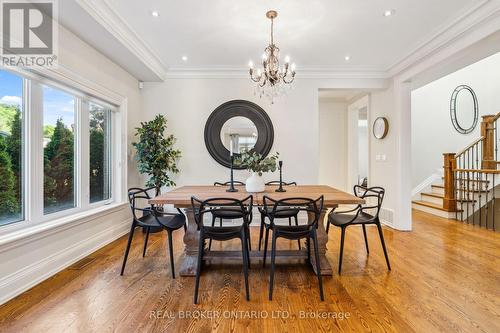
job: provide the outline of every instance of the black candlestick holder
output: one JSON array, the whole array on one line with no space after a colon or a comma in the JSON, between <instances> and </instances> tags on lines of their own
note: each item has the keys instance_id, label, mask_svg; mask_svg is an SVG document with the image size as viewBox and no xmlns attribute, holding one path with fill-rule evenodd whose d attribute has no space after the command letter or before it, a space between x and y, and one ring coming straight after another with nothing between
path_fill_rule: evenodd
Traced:
<instances>
[{"instance_id":1,"label":"black candlestick holder","mask_svg":"<svg viewBox=\"0 0 500 333\"><path fill-rule=\"evenodd\" d=\"M285 192L287 191L283 188L282 173L282 168L283 162L281 161L279 161L279 165L280 177L280 183L279 188L274 191L279 192Z\"/></svg>"},{"instance_id":2,"label":"black candlestick holder","mask_svg":"<svg viewBox=\"0 0 500 333\"><path fill-rule=\"evenodd\" d=\"M225 190L228 192L238 192L238 188L237 190L234 186L233 168L234 159L234 155L231 155L230 160L231 160L230 171L230 185L229 189Z\"/></svg>"}]
</instances>

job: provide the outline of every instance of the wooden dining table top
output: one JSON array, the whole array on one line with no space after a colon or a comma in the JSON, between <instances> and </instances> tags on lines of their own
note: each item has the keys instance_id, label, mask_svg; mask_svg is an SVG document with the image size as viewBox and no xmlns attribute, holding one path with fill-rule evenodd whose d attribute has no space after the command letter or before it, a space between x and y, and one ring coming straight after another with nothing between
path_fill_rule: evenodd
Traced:
<instances>
[{"instance_id":1,"label":"wooden dining table top","mask_svg":"<svg viewBox=\"0 0 500 333\"><path fill-rule=\"evenodd\" d=\"M149 200L149 204L172 204L176 207L182 208L191 206L191 197L193 196L200 200L205 200L211 198L231 198L241 200L253 194L254 205L262 205L264 195L276 200L288 198L297 197L312 199L318 199L322 194L324 197L324 207L328 208L332 208L342 204L364 204L364 200L353 195L326 185L309 185L285 186L286 192L276 192L278 185L267 185L264 192L254 193L246 192L245 186L235 186L239 192L227 192L228 186L195 185L189 186L182 186Z\"/></svg>"}]
</instances>

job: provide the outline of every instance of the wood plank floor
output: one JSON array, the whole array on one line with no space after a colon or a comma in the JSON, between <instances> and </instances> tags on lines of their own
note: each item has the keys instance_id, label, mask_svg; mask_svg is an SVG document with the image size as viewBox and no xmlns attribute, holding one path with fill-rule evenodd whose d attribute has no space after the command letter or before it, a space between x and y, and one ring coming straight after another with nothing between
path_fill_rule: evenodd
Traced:
<instances>
[{"instance_id":1,"label":"wood plank floor","mask_svg":"<svg viewBox=\"0 0 500 333\"><path fill-rule=\"evenodd\" d=\"M124 277L120 277L119 273L126 237L122 238L94 253L86 265L65 270L0 307L0 332L295 332L500 332L500 234L414 211L414 230L410 232L399 232L384 228L393 271L387 272L376 228L367 228L371 253L366 255L361 229L353 227L347 230L343 275L324 278L325 302L319 302L317 280L308 266L282 263L277 268L273 301L268 301L269 268L263 268L255 260L250 273L251 302L245 301L241 266L237 262L207 265L201 279L199 305L193 305L194 278L171 279L166 250L166 235L152 235L146 258L141 257L143 234L137 232ZM331 228L328 255L336 271L340 229ZM182 231L177 231L175 244L176 264L182 251ZM296 242L280 241L280 248L296 248ZM257 246L258 230L253 229L253 246ZM326 318L302 318L315 315ZM227 246L237 248L236 243ZM222 246L214 243L215 248Z\"/></svg>"}]
</instances>

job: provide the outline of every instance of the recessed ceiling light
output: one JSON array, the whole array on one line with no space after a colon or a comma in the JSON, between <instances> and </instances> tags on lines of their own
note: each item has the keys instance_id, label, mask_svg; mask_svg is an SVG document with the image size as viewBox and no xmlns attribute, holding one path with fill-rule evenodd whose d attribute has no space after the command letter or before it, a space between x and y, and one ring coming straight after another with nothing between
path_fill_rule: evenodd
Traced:
<instances>
[{"instance_id":1,"label":"recessed ceiling light","mask_svg":"<svg viewBox=\"0 0 500 333\"><path fill-rule=\"evenodd\" d=\"M188 57L186 56L182 56L182 58L180 58L184 61L187 61L188 59Z\"/></svg>"},{"instance_id":2,"label":"recessed ceiling light","mask_svg":"<svg viewBox=\"0 0 500 333\"><path fill-rule=\"evenodd\" d=\"M350 56L348 55L345 56L345 61L349 61L350 60Z\"/></svg>"},{"instance_id":3,"label":"recessed ceiling light","mask_svg":"<svg viewBox=\"0 0 500 333\"><path fill-rule=\"evenodd\" d=\"M393 9L388 10L384 11L384 14L382 14L386 17L388 17L393 15L397 12Z\"/></svg>"},{"instance_id":4,"label":"recessed ceiling light","mask_svg":"<svg viewBox=\"0 0 500 333\"><path fill-rule=\"evenodd\" d=\"M154 17L159 17L159 12L157 11L152 11L151 15Z\"/></svg>"}]
</instances>

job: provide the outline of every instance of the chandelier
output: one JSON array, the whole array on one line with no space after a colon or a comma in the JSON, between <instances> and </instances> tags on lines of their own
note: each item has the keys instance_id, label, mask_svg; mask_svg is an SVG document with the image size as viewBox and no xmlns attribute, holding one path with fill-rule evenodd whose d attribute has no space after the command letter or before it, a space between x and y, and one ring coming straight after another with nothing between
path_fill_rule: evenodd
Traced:
<instances>
[{"instance_id":1,"label":"chandelier","mask_svg":"<svg viewBox=\"0 0 500 333\"><path fill-rule=\"evenodd\" d=\"M257 83L256 88L256 92L260 97L267 96L273 104L274 98L286 92L287 89L294 80L295 76L295 64L290 64L290 57L286 56L284 65L281 68L279 61L279 54L280 50L274 43L273 28L274 20L277 16L277 11L271 10L266 13L266 17L271 20L271 30L270 43L265 49L265 51L262 57L262 67L255 70L252 61L249 62L249 72L251 80Z\"/></svg>"}]
</instances>

